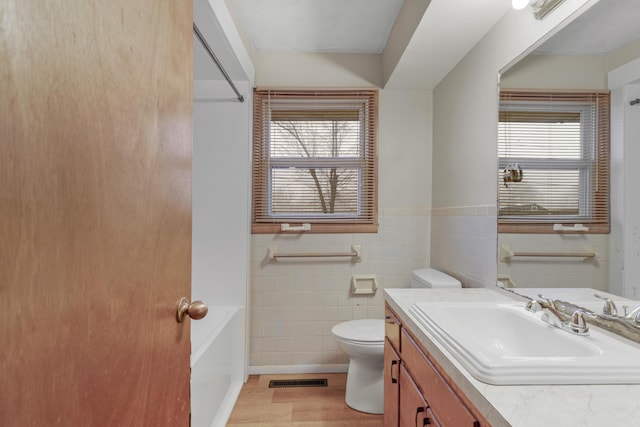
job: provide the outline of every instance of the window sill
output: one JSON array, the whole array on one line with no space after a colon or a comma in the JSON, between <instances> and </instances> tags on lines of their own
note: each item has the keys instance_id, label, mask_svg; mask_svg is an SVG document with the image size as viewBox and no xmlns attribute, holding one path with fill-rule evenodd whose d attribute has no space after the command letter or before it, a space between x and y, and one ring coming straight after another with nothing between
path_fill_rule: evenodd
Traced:
<instances>
[{"instance_id":1,"label":"window sill","mask_svg":"<svg viewBox=\"0 0 640 427\"><path fill-rule=\"evenodd\" d=\"M340 224L318 223L312 223L310 231L281 231L281 223L271 224L254 223L252 226L252 234L316 234L361 233L378 233L378 224ZM300 225L291 223L291 226Z\"/></svg>"},{"instance_id":2,"label":"window sill","mask_svg":"<svg viewBox=\"0 0 640 427\"><path fill-rule=\"evenodd\" d=\"M572 231L568 230L558 231L553 231L553 224L536 224L530 223L524 224L502 223L498 223L498 233L530 234L610 234L610 226L607 224L586 224L584 225L590 229L587 231Z\"/></svg>"}]
</instances>

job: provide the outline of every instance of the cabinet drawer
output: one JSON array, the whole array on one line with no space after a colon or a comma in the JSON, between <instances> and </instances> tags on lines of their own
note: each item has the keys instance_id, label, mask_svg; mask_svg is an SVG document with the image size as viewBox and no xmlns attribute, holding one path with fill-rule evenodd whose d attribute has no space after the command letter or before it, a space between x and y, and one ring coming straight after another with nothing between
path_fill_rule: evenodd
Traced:
<instances>
[{"instance_id":1,"label":"cabinet drawer","mask_svg":"<svg viewBox=\"0 0 640 427\"><path fill-rule=\"evenodd\" d=\"M437 418L442 427L476 427L480 424L436 369L417 346L411 337L403 330L401 334L402 356L403 362L419 387L429 406Z\"/></svg>"},{"instance_id":2,"label":"cabinet drawer","mask_svg":"<svg viewBox=\"0 0 640 427\"><path fill-rule=\"evenodd\" d=\"M398 319L388 307L385 307L385 334L390 343L391 343L397 352L401 352L400 333L401 325Z\"/></svg>"}]
</instances>

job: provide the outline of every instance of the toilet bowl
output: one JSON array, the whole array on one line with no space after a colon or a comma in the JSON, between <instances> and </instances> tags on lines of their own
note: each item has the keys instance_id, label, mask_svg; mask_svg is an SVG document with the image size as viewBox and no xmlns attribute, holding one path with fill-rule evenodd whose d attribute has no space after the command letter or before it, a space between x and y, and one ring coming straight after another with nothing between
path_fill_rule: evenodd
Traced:
<instances>
[{"instance_id":1,"label":"toilet bowl","mask_svg":"<svg viewBox=\"0 0 640 427\"><path fill-rule=\"evenodd\" d=\"M337 324L332 329L332 333L336 338L339 348L350 357L346 386L345 401L349 407L362 412L376 414L382 414L384 405L383 399L384 391L383 375L384 365L384 319L362 319L348 321ZM413 271L409 286L415 288L461 288L460 281L440 271L429 268L422 269Z\"/></svg>"},{"instance_id":2,"label":"toilet bowl","mask_svg":"<svg viewBox=\"0 0 640 427\"><path fill-rule=\"evenodd\" d=\"M384 391L383 378L384 348L384 319L362 319L339 323L332 328L332 333L336 338L339 348L350 357L346 386L345 401L349 407L362 412L376 414L382 414L384 405L383 400Z\"/></svg>"}]
</instances>

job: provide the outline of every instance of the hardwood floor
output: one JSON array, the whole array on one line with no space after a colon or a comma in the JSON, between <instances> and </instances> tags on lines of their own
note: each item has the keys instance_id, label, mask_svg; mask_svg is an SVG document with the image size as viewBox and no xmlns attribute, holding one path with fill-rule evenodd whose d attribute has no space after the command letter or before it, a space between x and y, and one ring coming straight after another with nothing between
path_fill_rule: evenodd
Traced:
<instances>
[{"instance_id":1,"label":"hardwood floor","mask_svg":"<svg viewBox=\"0 0 640 427\"><path fill-rule=\"evenodd\" d=\"M244 386L237 401L227 425L228 427L239 426L246 427L250 426L271 427L291 426L296 427L348 427L381 427L383 423L383 416L362 413L348 407L344 401L346 374L298 374L294 375L268 375L250 376L248 381ZM328 378L328 387L312 387L268 388L269 381L273 379Z\"/></svg>"}]
</instances>

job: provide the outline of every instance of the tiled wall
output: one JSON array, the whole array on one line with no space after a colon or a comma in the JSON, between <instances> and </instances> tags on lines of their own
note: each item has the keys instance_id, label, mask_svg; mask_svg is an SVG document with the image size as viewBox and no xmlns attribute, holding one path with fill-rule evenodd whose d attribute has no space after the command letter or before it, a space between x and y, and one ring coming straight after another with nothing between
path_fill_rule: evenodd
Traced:
<instances>
[{"instance_id":1,"label":"tiled wall","mask_svg":"<svg viewBox=\"0 0 640 427\"><path fill-rule=\"evenodd\" d=\"M570 258L556 257L526 258L519 257L501 260L500 253L498 255L498 274L511 277L517 287L586 287L608 291L610 258L609 253L609 234L513 234L505 233L498 237L499 244L508 246L511 251L536 252L557 252L561 253L595 251L598 255L594 258Z\"/></svg>"},{"instance_id":2,"label":"tiled wall","mask_svg":"<svg viewBox=\"0 0 640 427\"><path fill-rule=\"evenodd\" d=\"M349 358L339 350L331 331L332 326L340 322L354 319L383 317L383 287L407 287L411 271L425 266L429 257L428 242L430 219L427 211L384 209L379 219L380 225L378 234L339 234L253 235L251 260L250 373L266 373L326 371L345 370ZM278 245L278 252L349 252L351 245L362 245L362 261L354 264L348 259L317 258L268 260L268 247ZM350 295L350 279L353 274L376 274L379 289L375 295Z\"/></svg>"},{"instance_id":3,"label":"tiled wall","mask_svg":"<svg viewBox=\"0 0 640 427\"><path fill-rule=\"evenodd\" d=\"M446 272L458 278L465 287L494 286L497 275L510 277L517 287L589 287L608 291L610 255L609 257L609 235L577 235L511 234L505 233L498 236L496 210L495 206L473 206L471 207L441 208L432 210L431 266ZM595 259L572 258L515 258L500 261L500 245L506 245L513 251L550 252L572 252L595 251L598 255Z\"/></svg>"},{"instance_id":4,"label":"tiled wall","mask_svg":"<svg viewBox=\"0 0 640 427\"><path fill-rule=\"evenodd\" d=\"M465 207L437 208L432 210L431 257L431 266L458 278L462 283L464 287L477 287L492 286L496 280L496 238L497 234L496 211L496 206L467 206Z\"/></svg>"}]
</instances>

